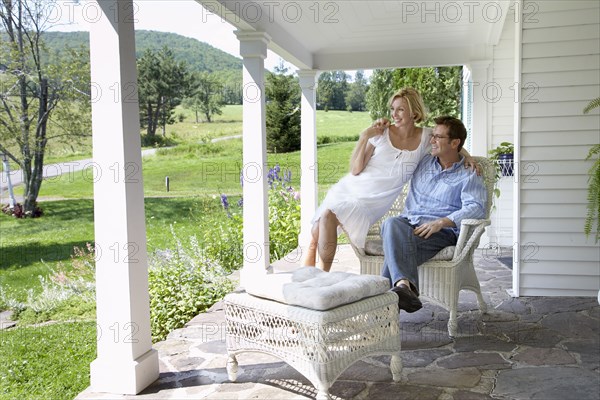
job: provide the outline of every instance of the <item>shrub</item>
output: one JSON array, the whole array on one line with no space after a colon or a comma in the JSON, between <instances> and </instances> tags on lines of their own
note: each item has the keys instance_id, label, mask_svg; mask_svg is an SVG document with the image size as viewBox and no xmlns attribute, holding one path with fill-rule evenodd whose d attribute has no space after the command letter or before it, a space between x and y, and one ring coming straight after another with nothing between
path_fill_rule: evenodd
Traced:
<instances>
[{"instance_id":1,"label":"shrub","mask_svg":"<svg viewBox=\"0 0 600 400\"><path fill-rule=\"evenodd\" d=\"M33 290L28 290L26 302L18 302L10 299L4 300L15 313L14 317L26 324L43 322L51 319L58 320L66 320L76 318L89 319L94 317L95 311L95 284L94 280L95 272L94 247L89 243L85 249L74 247L74 253L71 257L71 268L67 268L60 262L55 269L51 269L50 278L39 277L42 291L36 294Z\"/></svg>"},{"instance_id":2,"label":"shrub","mask_svg":"<svg viewBox=\"0 0 600 400\"><path fill-rule=\"evenodd\" d=\"M151 326L152 338L154 342L164 340L171 331L181 327L197 314L207 309L222 298L233 289L233 284L225 275L225 270L216 262L207 258L204 249L199 245L195 236L191 236L189 246L184 246L171 229L176 242L176 248L172 250L157 251L149 257L149 285Z\"/></svg>"},{"instance_id":3,"label":"shrub","mask_svg":"<svg viewBox=\"0 0 600 400\"><path fill-rule=\"evenodd\" d=\"M149 135L145 134L141 136L141 147L164 147L171 146L175 144L173 140L161 135Z\"/></svg>"},{"instance_id":4,"label":"shrub","mask_svg":"<svg viewBox=\"0 0 600 400\"><path fill-rule=\"evenodd\" d=\"M270 256L271 260L281 259L298 246L298 236L300 229L300 193L294 190L290 184L291 180L291 171L286 170L282 178L280 166L277 165L269 170L267 177L269 188L268 202L269 214L269 228ZM230 204L229 198L225 194L221 194L220 200L227 217L225 221L218 223L216 235L214 231L206 232L204 236L206 249L212 257L221 261L224 268L229 271L237 269L243 265L243 237L242 233L243 221L242 214L243 198L237 202L237 207Z\"/></svg>"},{"instance_id":5,"label":"shrub","mask_svg":"<svg viewBox=\"0 0 600 400\"><path fill-rule=\"evenodd\" d=\"M359 135L349 135L331 136L325 135L317 138L317 145L321 145L326 144L344 142L353 142L358 141L359 137Z\"/></svg>"},{"instance_id":6,"label":"shrub","mask_svg":"<svg viewBox=\"0 0 600 400\"><path fill-rule=\"evenodd\" d=\"M241 208L238 206L236 210L228 205L226 212L227 217L215 221L213 229L206 230L203 235L204 243L204 248L206 256L221 265L225 271L229 273L240 268L243 263L243 236L242 225L243 227ZM226 195L222 195L221 199L227 199Z\"/></svg>"},{"instance_id":7,"label":"shrub","mask_svg":"<svg viewBox=\"0 0 600 400\"><path fill-rule=\"evenodd\" d=\"M149 255L149 284L151 327L153 341L163 340L169 332L182 326L194 316L210 307L233 289L233 284L226 277L227 272L221 266L218 261L211 260L193 235L190 239L189 246L184 246L171 229L176 243L176 249L158 251ZM61 263L51 271L49 278L39 277L42 289L39 295L29 290L26 302L19 302L9 297L0 286L0 305L14 311L13 318L18 318L21 324L30 324L53 320L93 319L95 315L95 255L93 246L89 244L85 249L75 247L74 254L71 258L71 268L67 268ZM214 224L218 229L222 224Z\"/></svg>"},{"instance_id":8,"label":"shrub","mask_svg":"<svg viewBox=\"0 0 600 400\"><path fill-rule=\"evenodd\" d=\"M284 174L283 180L279 174L280 170L277 164L269 173L268 178L270 189L268 200L269 210L269 229L270 255L272 260L277 260L282 258L298 246L298 236L300 229L300 216L301 212L300 203L300 193L295 191L289 184L291 180L291 171L287 170Z\"/></svg>"}]
</instances>

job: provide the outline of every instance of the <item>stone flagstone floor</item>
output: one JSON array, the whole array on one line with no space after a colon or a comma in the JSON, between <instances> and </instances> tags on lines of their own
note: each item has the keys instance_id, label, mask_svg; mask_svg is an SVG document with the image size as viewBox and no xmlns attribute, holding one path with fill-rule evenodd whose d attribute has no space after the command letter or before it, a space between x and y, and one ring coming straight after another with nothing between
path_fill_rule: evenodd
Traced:
<instances>
[{"instance_id":1,"label":"stone flagstone floor","mask_svg":"<svg viewBox=\"0 0 600 400\"><path fill-rule=\"evenodd\" d=\"M475 296L468 292L461 292L459 314L459 335L452 341L446 331L448 312L426 301L422 310L411 315L401 311L403 373L401 382L394 384L389 368L389 356L366 358L350 366L329 390L334 399L405 399L472 400L485 399L600 400L600 307L596 298L561 298L531 297L511 298L506 290L511 287L511 270L494 258L485 258L477 254L477 272L490 312L484 315L479 313ZM79 399L314 399L317 393L308 380L277 358L257 353L243 353L238 358L240 365L237 383L229 382L225 368L224 315L219 303L206 313L197 316L183 328L172 332L166 340L155 345L160 357L160 378L138 396L118 396L93 392L89 389L79 395ZM333 270L358 271L357 262L350 249L343 246ZM279 270L291 269L289 264L282 263Z\"/></svg>"}]
</instances>

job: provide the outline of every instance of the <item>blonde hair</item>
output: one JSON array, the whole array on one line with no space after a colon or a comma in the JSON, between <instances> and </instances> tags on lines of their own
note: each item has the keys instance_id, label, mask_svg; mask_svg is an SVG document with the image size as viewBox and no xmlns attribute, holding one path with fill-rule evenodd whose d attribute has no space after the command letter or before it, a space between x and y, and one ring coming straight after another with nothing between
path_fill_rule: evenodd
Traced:
<instances>
[{"instance_id":1,"label":"blonde hair","mask_svg":"<svg viewBox=\"0 0 600 400\"><path fill-rule=\"evenodd\" d=\"M395 99L400 98L404 98L407 102L410 114L414 117L414 122L419 123L426 119L426 109L421 96L418 91L412 88L402 88L392 95L388 103L388 107L390 107Z\"/></svg>"}]
</instances>

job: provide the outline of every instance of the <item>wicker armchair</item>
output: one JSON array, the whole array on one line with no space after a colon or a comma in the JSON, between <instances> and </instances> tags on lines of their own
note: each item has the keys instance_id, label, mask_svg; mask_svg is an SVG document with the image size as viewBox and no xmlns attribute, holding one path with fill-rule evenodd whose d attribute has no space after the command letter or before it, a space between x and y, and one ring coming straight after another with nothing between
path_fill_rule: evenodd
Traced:
<instances>
[{"instance_id":1,"label":"wicker armchair","mask_svg":"<svg viewBox=\"0 0 600 400\"><path fill-rule=\"evenodd\" d=\"M473 219L463 220L456 246L446 247L427 262L419 266L420 294L435 303L443 307L449 311L448 331L451 338L457 335L457 317L458 299L460 290L467 289L476 293L481 312L485 313L487 309L473 265L473 254L478 245L486 226L490 224L489 215L492 203L495 178L495 167L492 161L484 157L473 157L481 166L484 180L487 190L486 219L477 220ZM360 274L380 274L383 263L383 248L380 232L381 223L389 217L399 215L404 208L404 200L408 190L408 184L404 190L387 213L370 228L364 248L358 248L350 243L360 261Z\"/></svg>"}]
</instances>

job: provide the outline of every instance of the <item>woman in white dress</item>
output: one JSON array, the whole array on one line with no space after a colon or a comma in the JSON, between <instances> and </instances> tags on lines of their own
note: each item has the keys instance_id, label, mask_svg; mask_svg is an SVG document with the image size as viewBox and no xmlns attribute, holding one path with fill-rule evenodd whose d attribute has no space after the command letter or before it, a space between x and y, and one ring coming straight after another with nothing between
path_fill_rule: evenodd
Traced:
<instances>
[{"instance_id":1,"label":"woman in white dress","mask_svg":"<svg viewBox=\"0 0 600 400\"><path fill-rule=\"evenodd\" d=\"M325 198L313 217L312 236L308 250L302 262L302 266L315 266L317 250L319 254L321 268L325 271L330 271L337 247L337 237L343 231L356 246L363 248L369 227L386 213L410 178L418 163L430 149L430 139L431 129L418 127L414 124L424 121L426 113L421 95L414 89L406 88L400 90L393 95L389 102L393 123L383 120L364 130L361 134L350 161L351 172L330 188Z\"/></svg>"}]
</instances>

